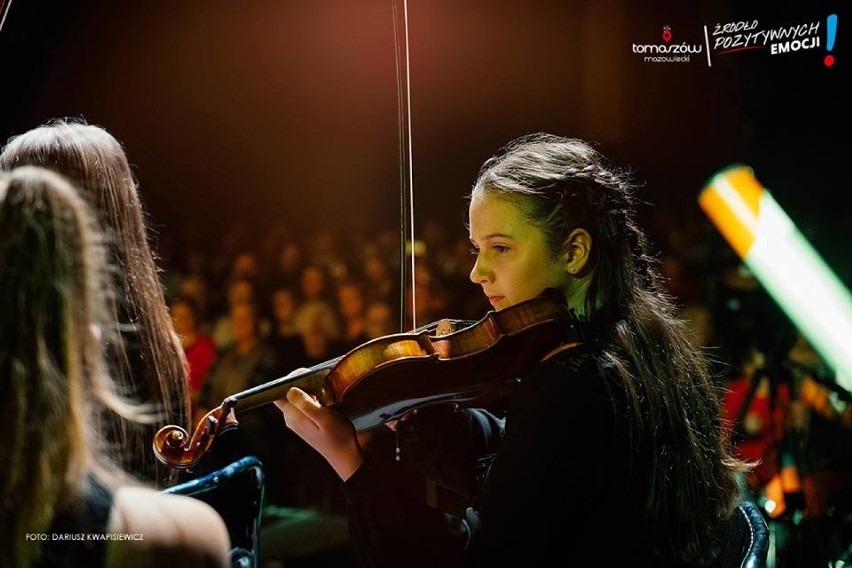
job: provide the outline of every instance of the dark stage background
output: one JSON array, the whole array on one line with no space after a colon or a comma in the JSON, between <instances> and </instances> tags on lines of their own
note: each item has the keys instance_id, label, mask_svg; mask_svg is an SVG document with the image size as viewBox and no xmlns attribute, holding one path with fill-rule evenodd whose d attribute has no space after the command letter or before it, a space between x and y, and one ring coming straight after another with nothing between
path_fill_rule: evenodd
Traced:
<instances>
[{"instance_id":1,"label":"dark stage background","mask_svg":"<svg viewBox=\"0 0 852 568\"><path fill-rule=\"evenodd\" d=\"M852 286L848 141L850 90L846 79L852 30L841 0L777 1L409 0L411 117L415 234L443 226L448 238L466 240L464 199L482 163L513 137L540 130L598 142L605 154L635 171L645 219L669 284L680 300L729 316L724 342L742 352L753 342L779 362L789 333L754 288L743 287L732 252L698 206L698 195L713 173L733 163L746 163L847 286ZM0 142L56 117L81 117L112 132L125 146L138 180L168 289L180 289L180 256L201 243L213 268L205 276L211 297L210 324L227 323L227 296L235 233L260 249L281 225L314 246L336 232L339 257L357 257L368 248L359 233L391 235L386 257L397 251L400 215L400 163L395 34L393 0L190 0L175 1L71 0L13 0L0 40ZM648 63L632 46L661 45L664 26L670 27L672 44L704 47L704 28L712 35L717 24L755 22L762 31L818 22L821 46L773 56L768 48L714 54L708 67L705 50L682 63ZM847 554L852 518L841 500L840 515L790 530L787 542L776 540L777 568L822 565L814 562L784 563L798 556ZM446 317L479 317L486 306L473 303L466 289L485 302L462 269L453 271L440 313L419 323ZM849 496L850 440L827 426L815 445L842 474L837 495ZM331 470L300 465L290 470L311 478L310 491L270 472L266 493L309 495ZM826 66L825 19L834 12L839 16L831 67ZM272 531L262 538L285 551L289 532L277 529L272 514ZM753 327L735 330L736 312L743 312ZM463 263L452 257L454 270L471 260L462 241ZM315 566L342 565L319 556Z\"/></svg>"},{"instance_id":2,"label":"dark stage background","mask_svg":"<svg viewBox=\"0 0 852 568\"><path fill-rule=\"evenodd\" d=\"M432 218L463 234L463 199L482 161L506 141L522 133L541 130L593 139L613 158L634 168L645 186L640 195L653 205L644 214L703 217L695 198L711 174L732 162L747 163L842 278L849 280L848 239L842 225L849 201L844 156L849 91L839 79L847 67L847 22L838 2L637 2L457 0L416 0L409 2L411 107L416 225ZM278 219L297 227L393 227L399 220L399 140L392 0L127 2L116 0L14 0L0 38L0 137L4 140L52 117L81 116L108 129L125 143L155 229L166 233L194 220L215 240L235 222L257 227ZM703 44L703 26L758 19L761 29L824 20L829 13L840 14L832 68L823 65L826 46L773 57L762 49L715 57L708 68L703 51L686 64L644 63L632 44L659 44L663 25L671 26L674 43Z\"/></svg>"}]
</instances>

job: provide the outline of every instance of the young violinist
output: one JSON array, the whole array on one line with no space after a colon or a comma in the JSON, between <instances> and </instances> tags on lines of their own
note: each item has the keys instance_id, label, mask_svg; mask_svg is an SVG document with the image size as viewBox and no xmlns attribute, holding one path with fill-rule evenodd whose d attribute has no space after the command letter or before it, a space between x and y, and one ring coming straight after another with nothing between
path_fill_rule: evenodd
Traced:
<instances>
[{"instance_id":1,"label":"young violinist","mask_svg":"<svg viewBox=\"0 0 852 568\"><path fill-rule=\"evenodd\" d=\"M515 566L542 565L591 554L605 565L710 566L718 561L731 512L741 499L737 478L751 466L735 458L723 431L720 393L671 298L665 292L642 230L637 224L632 185L629 176L585 141L541 133L517 138L484 163L469 195L469 236L476 258L470 277L498 312L536 297L548 288L558 289L586 332L580 345L555 351L523 372L503 412L438 405L411 413L394 426L403 429L403 453L439 484L467 497L464 513L441 511L411 497L361 446L349 419L295 387L276 403L289 427L324 456L341 480L347 501L351 538L364 566Z\"/></svg>"},{"instance_id":2,"label":"young violinist","mask_svg":"<svg viewBox=\"0 0 852 568\"><path fill-rule=\"evenodd\" d=\"M119 468L116 459L124 447L110 445L99 425L114 415L132 423L149 420L151 408L125 400L104 356L109 345L120 340L119 325L111 308L115 301L103 238L85 202L69 182L52 171L30 165L0 173L0 350L0 392L2 400L0 451L3 461L0 472L0 566L14 568L81 568L162 566L229 567L229 536L223 519L208 504L188 496L166 494L138 482Z\"/></svg>"}]
</instances>

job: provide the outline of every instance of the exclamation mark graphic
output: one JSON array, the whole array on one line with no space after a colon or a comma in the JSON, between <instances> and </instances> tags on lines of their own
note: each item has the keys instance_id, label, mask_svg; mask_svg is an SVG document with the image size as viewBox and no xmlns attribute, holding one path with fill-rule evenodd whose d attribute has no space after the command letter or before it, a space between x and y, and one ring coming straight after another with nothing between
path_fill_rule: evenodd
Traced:
<instances>
[{"instance_id":1,"label":"exclamation mark graphic","mask_svg":"<svg viewBox=\"0 0 852 568\"><path fill-rule=\"evenodd\" d=\"M837 24L837 14L832 14L827 17L827 31L826 46L828 53L823 60L826 67L830 67L834 64L835 59L831 52L834 46L836 36Z\"/></svg>"}]
</instances>

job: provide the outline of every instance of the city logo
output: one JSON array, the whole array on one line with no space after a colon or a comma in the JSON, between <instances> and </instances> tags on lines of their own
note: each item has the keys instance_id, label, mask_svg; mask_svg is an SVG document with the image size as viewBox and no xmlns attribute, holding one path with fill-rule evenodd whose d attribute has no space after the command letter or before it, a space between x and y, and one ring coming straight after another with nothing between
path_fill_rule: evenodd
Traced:
<instances>
[{"instance_id":1,"label":"city logo","mask_svg":"<svg viewBox=\"0 0 852 568\"><path fill-rule=\"evenodd\" d=\"M764 26L756 19L703 25L703 42L694 43L688 37L681 41L681 30L675 31L670 25L664 24L658 40L647 43L632 43L632 52L645 63L688 63L693 60L705 59L708 67L712 67L714 59L742 52L760 52L766 55L786 57L825 48L822 60L825 67L832 67L835 62L834 48L836 43L838 19L837 14L829 14L825 20L806 21L776 26Z\"/></svg>"},{"instance_id":2,"label":"city logo","mask_svg":"<svg viewBox=\"0 0 852 568\"><path fill-rule=\"evenodd\" d=\"M645 63L689 63L691 56L700 54L703 50L703 46L699 43L693 44L685 42L672 41L674 34L670 26L664 24L661 35L662 43L632 44L632 52L640 56Z\"/></svg>"}]
</instances>

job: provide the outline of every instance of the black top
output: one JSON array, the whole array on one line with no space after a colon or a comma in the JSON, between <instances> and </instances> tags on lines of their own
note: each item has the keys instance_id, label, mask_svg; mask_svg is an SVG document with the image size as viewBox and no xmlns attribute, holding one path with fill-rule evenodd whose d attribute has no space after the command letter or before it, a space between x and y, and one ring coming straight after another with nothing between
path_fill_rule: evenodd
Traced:
<instances>
[{"instance_id":1,"label":"black top","mask_svg":"<svg viewBox=\"0 0 852 568\"><path fill-rule=\"evenodd\" d=\"M602 565L665 565L650 551L650 534L661 529L644 525L642 512L646 496L648 465L630 462L629 456L648 454L630 447L625 427L624 396L613 368L605 365L590 347L565 350L532 369L518 384L503 416L479 409L453 410L445 406L420 411L405 423L405 452L442 486L466 497L469 508L448 515L416 499L371 458L343 485L349 510L350 532L363 566L453 566L552 565L590 557Z\"/></svg>"},{"instance_id":2,"label":"black top","mask_svg":"<svg viewBox=\"0 0 852 568\"><path fill-rule=\"evenodd\" d=\"M31 568L96 568L104 565L104 560L108 518L112 508L113 498L111 492L93 477L89 476L81 499L76 505L58 513L44 537L39 554Z\"/></svg>"}]
</instances>

